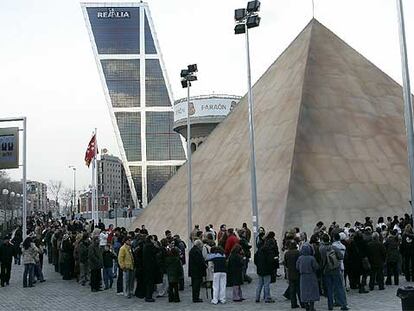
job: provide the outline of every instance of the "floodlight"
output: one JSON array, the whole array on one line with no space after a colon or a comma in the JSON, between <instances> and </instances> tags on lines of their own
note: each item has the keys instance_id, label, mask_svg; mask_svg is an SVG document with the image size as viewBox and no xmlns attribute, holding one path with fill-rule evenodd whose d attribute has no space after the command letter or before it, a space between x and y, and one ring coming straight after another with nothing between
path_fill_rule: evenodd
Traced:
<instances>
[{"instance_id":1,"label":"floodlight","mask_svg":"<svg viewBox=\"0 0 414 311\"><path fill-rule=\"evenodd\" d=\"M236 35L237 34L242 34L246 32L245 25L243 24L237 24L234 29Z\"/></svg>"},{"instance_id":2,"label":"floodlight","mask_svg":"<svg viewBox=\"0 0 414 311\"><path fill-rule=\"evenodd\" d=\"M197 81L197 76L189 74L191 75L187 76L186 80L189 81Z\"/></svg>"},{"instance_id":3,"label":"floodlight","mask_svg":"<svg viewBox=\"0 0 414 311\"><path fill-rule=\"evenodd\" d=\"M251 28L258 27L260 23L260 19L261 19L259 16L255 15L251 16L250 15L247 19L246 24L247 28Z\"/></svg>"},{"instance_id":4,"label":"floodlight","mask_svg":"<svg viewBox=\"0 0 414 311\"><path fill-rule=\"evenodd\" d=\"M191 64L193 65L188 65L188 69L189 73L194 73L198 71L197 66L197 64Z\"/></svg>"},{"instance_id":5,"label":"floodlight","mask_svg":"<svg viewBox=\"0 0 414 311\"><path fill-rule=\"evenodd\" d=\"M236 8L234 17L236 21L240 21L244 19L246 15L246 9L242 8L243 9L237 9Z\"/></svg>"},{"instance_id":6,"label":"floodlight","mask_svg":"<svg viewBox=\"0 0 414 311\"><path fill-rule=\"evenodd\" d=\"M181 79L181 84L183 88L187 88L190 84L191 86L190 82L184 79L182 81Z\"/></svg>"},{"instance_id":7,"label":"floodlight","mask_svg":"<svg viewBox=\"0 0 414 311\"><path fill-rule=\"evenodd\" d=\"M189 75L189 70L188 69L184 69L182 70L181 71L180 77L181 76L183 78L184 78Z\"/></svg>"},{"instance_id":8,"label":"floodlight","mask_svg":"<svg viewBox=\"0 0 414 311\"><path fill-rule=\"evenodd\" d=\"M258 12L260 9L260 1L256 0L257 1L249 1L247 5L247 12L251 13L252 12Z\"/></svg>"}]
</instances>

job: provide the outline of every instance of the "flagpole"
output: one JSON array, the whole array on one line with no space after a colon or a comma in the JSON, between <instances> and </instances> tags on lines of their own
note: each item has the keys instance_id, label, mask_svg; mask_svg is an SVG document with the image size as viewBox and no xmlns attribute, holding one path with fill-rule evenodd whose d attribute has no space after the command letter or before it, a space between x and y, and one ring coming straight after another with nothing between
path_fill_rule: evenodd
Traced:
<instances>
[{"instance_id":1,"label":"flagpole","mask_svg":"<svg viewBox=\"0 0 414 311\"><path fill-rule=\"evenodd\" d=\"M97 153L97 128L95 128L95 144L94 148L93 167L92 169L93 173L93 212L94 210L93 214L94 224L97 225L98 223L98 218L97 199L97 189L96 185L97 171L96 163Z\"/></svg>"}]
</instances>

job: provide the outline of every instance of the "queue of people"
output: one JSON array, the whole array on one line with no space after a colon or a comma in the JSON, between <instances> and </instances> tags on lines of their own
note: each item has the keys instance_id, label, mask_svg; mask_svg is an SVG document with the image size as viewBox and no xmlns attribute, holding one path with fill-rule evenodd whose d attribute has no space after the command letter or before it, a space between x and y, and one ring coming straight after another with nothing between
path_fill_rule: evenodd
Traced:
<instances>
[{"instance_id":1,"label":"queue of people","mask_svg":"<svg viewBox=\"0 0 414 311\"><path fill-rule=\"evenodd\" d=\"M107 227L100 221L95 225L93 221L79 220L32 218L28 219L29 236L23 241L20 229L15 230L11 236L6 236L0 248L1 274L1 286L9 286L12 257L16 264L24 263L23 287L33 287L36 282L46 282L43 273L43 257L47 255L47 262L54 266L54 271L61 274L63 280L75 280L82 286L89 285L92 292L106 291L115 285L117 294L128 298L137 297L149 302L155 302L156 298L167 296L170 303L180 302L180 293L184 288L185 265L191 281L192 303L204 302L199 294L204 286L212 304L227 303L226 288L232 287L231 301L244 302L243 283L253 281L247 272L252 258L256 268L257 278L255 299L256 303L275 303L270 284L277 281L279 264L283 263L285 278L289 281L284 296L291 301L291 307L315 311L315 303L325 295L329 311L336 306L348 311L347 292L354 289L363 295L378 286L378 290L384 290L386 285L398 285L401 272L408 282L414 281L414 233L412 227L412 217L406 215L402 218L379 218L376 224L367 216L364 223L356 222L353 227L349 222L342 227L334 222L327 228L322 221L317 223L310 237L298 228L287 231L284 236L281 250L284 254L279 259L279 249L275 233L261 227L255 241L255 252L252 257L252 233L245 222L240 229L229 228L223 223L217 233L211 223L202 230L197 224L189 237L193 245L188 251L188 263L186 255L187 245L179 236L166 229L163 237L149 234L144 225L129 232L124 228Z\"/></svg>"}]
</instances>

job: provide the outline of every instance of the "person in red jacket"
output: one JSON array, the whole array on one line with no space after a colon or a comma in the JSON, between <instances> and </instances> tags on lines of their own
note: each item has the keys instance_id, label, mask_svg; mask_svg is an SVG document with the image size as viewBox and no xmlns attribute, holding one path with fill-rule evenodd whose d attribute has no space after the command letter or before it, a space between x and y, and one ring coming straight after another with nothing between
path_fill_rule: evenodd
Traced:
<instances>
[{"instance_id":1,"label":"person in red jacket","mask_svg":"<svg viewBox=\"0 0 414 311\"><path fill-rule=\"evenodd\" d=\"M234 232L234 230L233 228L229 228L228 231L228 237L225 246L225 256L228 257L229 257L230 254L232 249L233 249L234 245L239 244L240 240L239 239Z\"/></svg>"}]
</instances>

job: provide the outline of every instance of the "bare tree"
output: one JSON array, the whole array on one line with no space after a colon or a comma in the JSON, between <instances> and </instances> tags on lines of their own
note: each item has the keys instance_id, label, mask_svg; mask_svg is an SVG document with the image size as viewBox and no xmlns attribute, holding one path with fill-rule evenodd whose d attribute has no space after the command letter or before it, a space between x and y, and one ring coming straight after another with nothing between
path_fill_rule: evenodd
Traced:
<instances>
[{"instance_id":1,"label":"bare tree","mask_svg":"<svg viewBox=\"0 0 414 311\"><path fill-rule=\"evenodd\" d=\"M73 191L69 188L64 188L61 194L60 198L61 198L66 210L67 212L69 207L70 206L73 199Z\"/></svg>"},{"instance_id":2,"label":"bare tree","mask_svg":"<svg viewBox=\"0 0 414 311\"><path fill-rule=\"evenodd\" d=\"M49 180L49 184L48 191L50 191L51 194L57 204L59 203L59 199L60 193L62 189L62 181L53 180Z\"/></svg>"}]
</instances>

